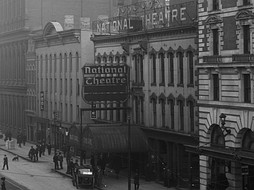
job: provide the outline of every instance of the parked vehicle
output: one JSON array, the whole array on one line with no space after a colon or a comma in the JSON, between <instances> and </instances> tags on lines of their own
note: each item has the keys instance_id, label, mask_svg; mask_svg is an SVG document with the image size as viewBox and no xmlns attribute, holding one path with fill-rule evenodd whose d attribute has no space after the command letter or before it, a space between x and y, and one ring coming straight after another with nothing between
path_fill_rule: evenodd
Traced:
<instances>
[{"instance_id":1,"label":"parked vehicle","mask_svg":"<svg viewBox=\"0 0 254 190\"><path fill-rule=\"evenodd\" d=\"M89 187L93 189L94 187L95 179L93 169L91 165L85 164L87 165L78 166L74 166L74 168L72 174L72 180L74 187L75 185L77 189L82 186L84 186Z\"/></svg>"}]
</instances>

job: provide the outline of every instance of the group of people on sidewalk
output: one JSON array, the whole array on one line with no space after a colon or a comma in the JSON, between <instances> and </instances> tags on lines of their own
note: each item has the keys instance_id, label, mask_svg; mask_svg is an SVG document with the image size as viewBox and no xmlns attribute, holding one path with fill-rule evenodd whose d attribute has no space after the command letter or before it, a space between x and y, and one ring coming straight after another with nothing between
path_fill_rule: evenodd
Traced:
<instances>
[{"instance_id":1,"label":"group of people on sidewalk","mask_svg":"<svg viewBox=\"0 0 254 190\"><path fill-rule=\"evenodd\" d=\"M63 169L63 156L61 152L57 152L53 157L54 166L55 170L58 170Z\"/></svg>"},{"instance_id":2,"label":"group of people on sidewalk","mask_svg":"<svg viewBox=\"0 0 254 190\"><path fill-rule=\"evenodd\" d=\"M42 157L40 156L45 155L45 151L47 147L48 151L48 155L51 155L51 145L50 143L46 145L45 143L40 143L42 144L37 144L35 148L32 145L28 153L29 158L33 161L34 161L34 162L39 160L39 157Z\"/></svg>"}]
</instances>

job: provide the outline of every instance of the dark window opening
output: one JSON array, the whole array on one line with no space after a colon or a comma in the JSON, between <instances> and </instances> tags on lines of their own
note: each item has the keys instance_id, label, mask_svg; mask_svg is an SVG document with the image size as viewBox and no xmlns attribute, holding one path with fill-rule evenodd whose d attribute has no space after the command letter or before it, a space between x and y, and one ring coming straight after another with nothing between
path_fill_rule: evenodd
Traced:
<instances>
[{"instance_id":1,"label":"dark window opening","mask_svg":"<svg viewBox=\"0 0 254 190\"><path fill-rule=\"evenodd\" d=\"M219 0L213 0L213 10L219 10Z\"/></svg>"},{"instance_id":2,"label":"dark window opening","mask_svg":"<svg viewBox=\"0 0 254 190\"><path fill-rule=\"evenodd\" d=\"M218 33L218 29L214 29L212 30L213 34L213 55L218 55L219 53L219 38L218 40L219 36Z\"/></svg>"},{"instance_id":3,"label":"dark window opening","mask_svg":"<svg viewBox=\"0 0 254 190\"><path fill-rule=\"evenodd\" d=\"M250 4L250 0L243 0L243 5L249 5Z\"/></svg>"},{"instance_id":4,"label":"dark window opening","mask_svg":"<svg viewBox=\"0 0 254 190\"><path fill-rule=\"evenodd\" d=\"M244 74L243 77L244 82L243 80L244 90L244 102L246 103L250 103L251 101L251 86L250 75L248 74Z\"/></svg>"},{"instance_id":5,"label":"dark window opening","mask_svg":"<svg viewBox=\"0 0 254 190\"><path fill-rule=\"evenodd\" d=\"M213 100L218 101L219 99L219 78L218 74L213 74Z\"/></svg>"},{"instance_id":6,"label":"dark window opening","mask_svg":"<svg viewBox=\"0 0 254 190\"><path fill-rule=\"evenodd\" d=\"M244 54L249 54L250 52L250 29L249 25L244 25L243 28L243 42L244 50Z\"/></svg>"}]
</instances>

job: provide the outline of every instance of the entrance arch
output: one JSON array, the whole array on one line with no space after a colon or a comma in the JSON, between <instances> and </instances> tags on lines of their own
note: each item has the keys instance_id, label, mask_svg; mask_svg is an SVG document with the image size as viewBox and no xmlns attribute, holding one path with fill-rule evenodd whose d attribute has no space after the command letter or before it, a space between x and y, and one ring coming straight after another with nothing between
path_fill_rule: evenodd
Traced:
<instances>
[{"instance_id":1,"label":"entrance arch","mask_svg":"<svg viewBox=\"0 0 254 190\"><path fill-rule=\"evenodd\" d=\"M209 158L209 162L210 170L211 170L210 174L211 184L210 182L211 189L221 189L224 187L228 186L228 181L226 177L225 166L226 164L224 159L213 157L210 156ZM225 138L223 132L221 128L218 124L212 124L209 129L211 136L210 134L210 139L211 147L214 147L220 149L224 149L225 147Z\"/></svg>"}]
</instances>

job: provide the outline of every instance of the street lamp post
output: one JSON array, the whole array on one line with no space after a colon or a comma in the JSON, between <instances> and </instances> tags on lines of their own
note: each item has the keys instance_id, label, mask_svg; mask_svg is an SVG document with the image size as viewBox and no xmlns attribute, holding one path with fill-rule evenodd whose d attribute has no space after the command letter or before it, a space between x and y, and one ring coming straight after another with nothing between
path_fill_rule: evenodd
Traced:
<instances>
[{"instance_id":1,"label":"street lamp post","mask_svg":"<svg viewBox=\"0 0 254 190\"><path fill-rule=\"evenodd\" d=\"M130 124L130 109L128 112L128 119L127 117L128 121L128 190L131 190L131 133L130 129L131 131Z\"/></svg>"}]
</instances>

